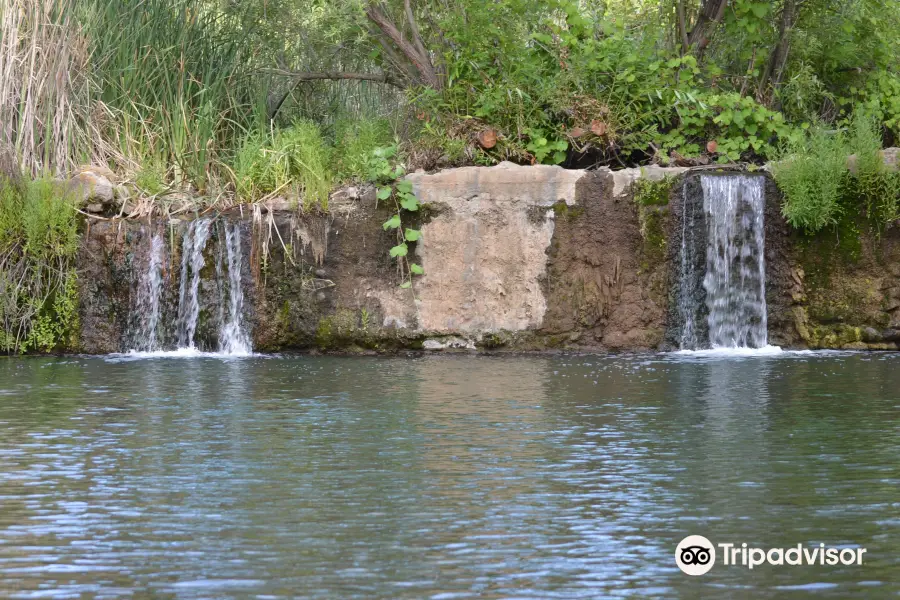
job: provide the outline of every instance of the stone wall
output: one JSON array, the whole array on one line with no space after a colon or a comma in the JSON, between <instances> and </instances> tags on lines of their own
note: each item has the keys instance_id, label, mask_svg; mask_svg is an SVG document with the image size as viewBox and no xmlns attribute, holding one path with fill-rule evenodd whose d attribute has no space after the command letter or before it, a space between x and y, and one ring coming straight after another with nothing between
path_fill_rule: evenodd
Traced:
<instances>
[{"instance_id":1,"label":"stone wall","mask_svg":"<svg viewBox=\"0 0 900 600\"><path fill-rule=\"evenodd\" d=\"M408 177L423 208L407 224L422 231L422 240L410 245L410 257L426 270L410 290L399 287L403 278L389 252L397 238L381 226L394 210L370 189L353 188L334 194L328 213L301 213L284 207L239 207L217 217L241 223L244 238L246 315L257 351L329 351L352 352L466 348L521 350L573 349L623 351L673 348L665 339L670 317L673 245L678 243L682 186L677 182L686 169L570 170L546 166L525 167L506 163L490 168L470 167ZM792 347L868 348L895 349L900 335L900 236L897 231L860 232L850 254L828 250L837 243L828 233L809 240L791 230L781 218L779 193L770 180L767 190L767 295L771 343ZM176 309L181 236L187 220L90 219L86 222L79 259L82 336L79 351L101 353L127 350L134 307L133 288L143 266L153 232L165 234L168 249L165 273L167 323ZM670 198L646 207L635 199L634 186L639 181L667 181L660 189L671 189ZM216 331L207 320L217 299L212 290L202 291L206 305L198 331L201 347L215 349ZM214 238L206 252L218 252Z\"/></svg>"}]
</instances>

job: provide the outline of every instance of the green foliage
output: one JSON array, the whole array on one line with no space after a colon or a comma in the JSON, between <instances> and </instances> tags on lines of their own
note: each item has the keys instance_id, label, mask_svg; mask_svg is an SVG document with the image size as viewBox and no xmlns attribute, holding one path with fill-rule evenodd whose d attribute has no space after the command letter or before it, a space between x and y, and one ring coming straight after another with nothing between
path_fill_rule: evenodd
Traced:
<instances>
[{"instance_id":1,"label":"green foliage","mask_svg":"<svg viewBox=\"0 0 900 600\"><path fill-rule=\"evenodd\" d=\"M773 165L773 174L785 197L783 212L790 225L813 232L838 223L844 206L851 210L858 206L877 227L900 219L900 173L887 169L882 158L880 129L877 119L858 115L850 122L848 131L828 131L821 127L813 128L806 138L787 145L779 161ZM848 159L853 169L848 170Z\"/></svg>"},{"instance_id":2,"label":"green foliage","mask_svg":"<svg viewBox=\"0 0 900 600\"><path fill-rule=\"evenodd\" d=\"M33 351L49 352L62 346L72 347L77 329L77 287L74 260L78 247L77 220L72 201L53 180L37 180L21 186L2 179L0 183L0 326L0 350L13 353Z\"/></svg>"},{"instance_id":3,"label":"green foliage","mask_svg":"<svg viewBox=\"0 0 900 600\"><path fill-rule=\"evenodd\" d=\"M673 179L668 176L662 179L654 181L644 177L639 178L634 182L633 189L633 196L636 203L641 206L668 206L670 193L673 183Z\"/></svg>"},{"instance_id":4,"label":"green foliage","mask_svg":"<svg viewBox=\"0 0 900 600\"><path fill-rule=\"evenodd\" d=\"M566 151L568 148L568 141L557 139L548 139L546 135L543 131L534 129L529 129L527 133L529 140L526 148L534 157L538 163L556 164L562 163L566 158Z\"/></svg>"},{"instance_id":5,"label":"green foliage","mask_svg":"<svg viewBox=\"0 0 900 600\"><path fill-rule=\"evenodd\" d=\"M674 90L675 100L674 105L679 117L679 126L662 136L664 148L675 150L686 156L694 156L700 153L701 144L708 140L716 141L720 162L738 161L745 156L772 157L776 152L771 142L779 139L782 143L800 140L806 125L796 128L786 123L782 114L762 106L753 99L736 93L720 94L688 94Z\"/></svg>"},{"instance_id":6,"label":"green foliage","mask_svg":"<svg viewBox=\"0 0 900 600\"><path fill-rule=\"evenodd\" d=\"M245 108L256 100L242 48L242 34L226 16L209 3L183 0L78 0L74 4L77 18L88 41L91 60L91 75L98 88L98 100L111 118L103 120L99 133L115 147L110 160L143 164L149 159L167 168L169 177L177 182L188 180L203 188L218 153L236 141L240 127L248 125L253 111Z\"/></svg>"},{"instance_id":7,"label":"green foliage","mask_svg":"<svg viewBox=\"0 0 900 600\"><path fill-rule=\"evenodd\" d=\"M384 231L395 231L398 243L389 250L390 257L397 259L405 278L400 287L404 289L411 287L413 275L421 275L425 273L420 265L408 262L409 244L421 240L421 231L407 227L404 230L402 217L403 213L417 212L420 207L418 198L414 195L412 185L407 179L398 179L403 176L403 171L399 167L387 168L385 172L392 173L387 178L389 183L379 188L376 195L380 201L393 197L395 202L396 212L383 225Z\"/></svg>"},{"instance_id":8,"label":"green foliage","mask_svg":"<svg viewBox=\"0 0 900 600\"><path fill-rule=\"evenodd\" d=\"M339 179L345 181L365 181L376 179L378 175L373 176L373 171L377 170L379 165L373 164L385 154L385 148L389 148L394 140L394 135L388 121L383 119L365 119L357 121L343 120L336 125L335 156L336 169Z\"/></svg>"},{"instance_id":9,"label":"green foliage","mask_svg":"<svg viewBox=\"0 0 900 600\"><path fill-rule=\"evenodd\" d=\"M862 202L865 209L865 214L879 226L897 220L900 216L900 173L888 169L881 154L881 139L879 123L877 118L858 116L851 122L848 139L849 147L855 157L855 176L848 177L845 184L847 196Z\"/></svg>"},{"instance_id":10,"label":"green foliage","mask_svg":"<svg viewBox=\"0 0 900 600\"><path fill-rule=\"evenodd\" d=\"M163 171L158 165L145 165L137 174L135 178L135 184L142 193L153 196L161 193L165 190L164 175Z\"/></svg>"},{"instance_id":11,"label":"green foliage","mask_svg":"<svg viewBox=\"0 0 900 600\"><path fill-rule=\"evenodd\" d=\"M772 167L772 173L785 198L782 211L786 219L793 227L815 232L826 226L836 224L840 211L841 183L845 175L848 147L844 135L827 131L822 127L815 127L802 139L789 141L785 146L778 160Z\"/></svg>"},{"instance_id":12,"label":"green foliage","mask_svg":"<svg viewBox=\"0 0 900 600\"><path fill-rule=\"evenodd\" d=\"M330 168L333 151L325 142L317 125L310 121L298 121L290 127L276 130L268 134L251 133L245 139L236 156L234 168L237 192L240 197L252 200L271 194L288 195L291 191L303 198L304 208L316 206L327 208L328 197L336 178Z\"/></svg>"}]
</instances>

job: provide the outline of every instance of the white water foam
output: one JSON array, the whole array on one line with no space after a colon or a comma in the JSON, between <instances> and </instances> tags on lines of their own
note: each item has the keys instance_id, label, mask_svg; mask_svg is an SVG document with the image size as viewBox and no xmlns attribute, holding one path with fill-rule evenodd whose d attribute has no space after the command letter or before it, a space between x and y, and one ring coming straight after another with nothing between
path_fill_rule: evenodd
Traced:
<instances>
[{"instance_id":1,"label":"white water foam","mask_svg":"<svg viewBox=\"0 0 900 600\"><path fill-rule=\"evenodd\" d=\"M767 345L760 348L738 347L721 347L709 349L697 350L679 350L672 354L678 355L702 357L755 357L778 356L786 354L803 353L808 353L811 351L787 351L778 346Z\"/></svg>"},{"instance_id":2,"label":"white water foam","mask_svg":"<svg viewBox=\"0 0 900 600\"><path fill-rule=\"evenodd\" d=\"M201 358L224 359L236 359L258 356L251 352L243 353L209 352L204 352L197 349L188 347L174 350L164 351L141 351L133 350L123 353L116 353L107 355L107 359L120 360L163 359L188 359Z\"/></svg>"}]
</instances>

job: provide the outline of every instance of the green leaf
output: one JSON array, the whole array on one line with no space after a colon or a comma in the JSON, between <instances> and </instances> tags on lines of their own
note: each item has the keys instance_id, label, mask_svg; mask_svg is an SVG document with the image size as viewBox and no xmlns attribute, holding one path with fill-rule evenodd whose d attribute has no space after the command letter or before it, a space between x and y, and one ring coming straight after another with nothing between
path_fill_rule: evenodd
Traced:
<instances>
[{"instance_id":1,"label":"green leaf","mask_svg":"<svg viewBox=\"0 0 900 600\"><path fill-rule=\"evenodd\" d=\"M398 257L402 257L406 256L408 252L408 248L407 244L403 243L402 244L392 247L390 251L390 256L395 258Z\"/></svg>"},{"instance_id":2,"label":"green leaf","mask_svg":"<svg viewBox=\"0 0 900 600\"><path fill-rule=\"evenodd\" d=\"M750 6L751 10L757 18L761 18L765 17L769 10L769 4L765 2L758 3L754 3Z\"/></svg>"},{"instance_id":3,"label":"green leaf","mask_svg":"<svg viewBox=\"0 0 900 600\"><path fill-rule=\"evenodd\" d=\"M377 193L377 198L380 200L386 200L391 196L392 192L390 186L380 187Z\"/></svg>"},{"instance_id":4,"label":"green leaf","mask_svg":"<svg viewBox=\"0 0 900 600\"><path fill-rule=\"evenodd\" d=\"M406 210L411 211L417 211L419 208L419 203L416 197L409 194L405 194L402 198L400 202L401 207Z\"/></svg>"},{"instance_id":5,"label":"green leaf","mask_svg":"<svg viewBox=\"0 0 900 600\"><path fill-rule=\"evenodd\" d=\"M400 214L396 214L383 224L383 230L393 229L398 229L401 225Z\"/></svg>"},{"instance_id":6,"label":"green leaf","mask_svg":"<svg viewBox=\"0 0 900 600\"><path fill-rule=\"evenodd\" d=\"M404 237L407 241L412 242L418 241L421 237L421 231L408 228L405 231Z\"/></svg>"},{"instance_id":7,"label":"green leaf","mask_svg":"<svg viewBox=\"0 0 900 600\"><path fill-rule=\"evenodd\" d=\"M407 289L411 287L412 282L411 281L407 281L405 282L399 286L402 289Z\"/></svg>"},{"instance_id":8,"label":"green leaf","mask_svg":"<svg viewBox=\"0 0 900 600\"><path fill-rule=\"evenodd\" d=\"M397 182L396 187L399 192L403 193L407 193L407 194L412 192L412 183L409 181L404 179Z\"/></svg>"},{"instance_id":9,"label":"green leaf","mask_svg":"<svg viewBox=\"0 0 900 600\"><path fill-rule=\"evenodd\" d=\"M415 263L412 263L408 266L410 266L410 271L414 274L419 275L423 275L424 273L424 269L419 265Z\"/></svg>"}]
</instances>

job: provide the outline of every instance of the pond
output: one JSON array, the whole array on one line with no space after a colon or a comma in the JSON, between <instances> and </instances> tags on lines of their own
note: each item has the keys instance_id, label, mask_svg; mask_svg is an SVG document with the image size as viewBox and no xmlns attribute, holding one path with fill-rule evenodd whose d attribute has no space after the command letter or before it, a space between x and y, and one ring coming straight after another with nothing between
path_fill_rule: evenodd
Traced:
<instances>
[{"instance_id":1,"label":"pond","mask_svg":"<svg viewBox=\"0 0 900 600\"><path fill-rule=\"evenodd\" d=\"M796 594L838 598L895 597L900 590L900 355L793 353L725 357L700 353L620 356L440 356L381 358L290 357L192 358L81 357L0 359L0 596L18 597L593 598L622 596L671 598L724 597L779 598ZM832 546L866 550L863 565L744 566L720 564L699 578L683 574L675 564L675 546L690 533L753 548Z\"/></svg>"}]
</instances>

